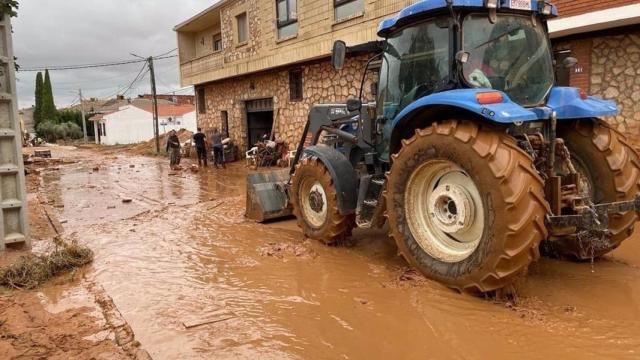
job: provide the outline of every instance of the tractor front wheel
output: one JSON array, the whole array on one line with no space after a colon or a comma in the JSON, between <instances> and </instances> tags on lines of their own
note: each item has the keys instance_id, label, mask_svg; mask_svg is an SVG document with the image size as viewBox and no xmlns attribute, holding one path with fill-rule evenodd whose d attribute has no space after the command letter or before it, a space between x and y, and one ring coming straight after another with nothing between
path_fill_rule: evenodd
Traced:
<instances>
[{"instance_id":1,"label":"tractor front wheel","mask_svg":"<svg viewBox=\"0 0 640 360\"><path fill-rule=\"evenodd\" d=\"M340 214L338 206L337 192L331 176L327 168L320 160L313 156L308 156L303 158L297 166L292 180L291 195L294 215L305 236L322 242L328 245L333 245L342 241L351 234L354 224L354 215L344 215Z\"/></svg>"},{"instance_id":2,"label":"tractor front wheel","mask_svg":"<svg viewBox=\"0 0 640 360\"><path fill-rule=\"evenodd\" d=\"M387 175L388 183L386 203L391 235L395 240L402 255L426 276L459 290L474 293L484 293L505 287L526 271L530 263L539 258L539 243L546 238L545 216L548 211L548 205L544 198L543 182L534 169L531 158L519 148L513 138L498 129L486 128L472 121L458 121L450 120L417 131L413 137L403 141L401 150L394 155L391 170Z\"/></svg>"}]
</instances>

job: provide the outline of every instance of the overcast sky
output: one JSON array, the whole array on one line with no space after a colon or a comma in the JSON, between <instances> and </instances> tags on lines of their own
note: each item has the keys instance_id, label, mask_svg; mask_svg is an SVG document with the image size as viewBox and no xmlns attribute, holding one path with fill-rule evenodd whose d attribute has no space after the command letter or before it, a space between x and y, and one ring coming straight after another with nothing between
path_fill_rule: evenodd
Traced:
<instances>
[{"instance_id":1,"label":"overcast sky","mask_svg":"<svg viewBox=\"0 0 640 360\"><path fill-rule=\"evenodd\" d=\"M134 59L129 53L145 56L162 54L177 47L176 38L173 27L218 1L216 0L21 0L18 17L13 19L14 35L14 52L20 66L24 68L46 66L89 64ZM126 88L140 71L142 64L130 64L125 66L50 72L57 108L68 106L77 99L77 89L82 88L84 98L114 96L119 89ZM156 66L158 93L166 93L180 89L177 58L157 61ZM19 72L17 85L20 107L28 107L34 103L35 72ZM148 74L128 95L132 97L150 91ZM183 89L179 94L190 93Z\"/></svg>"}]
</instances>

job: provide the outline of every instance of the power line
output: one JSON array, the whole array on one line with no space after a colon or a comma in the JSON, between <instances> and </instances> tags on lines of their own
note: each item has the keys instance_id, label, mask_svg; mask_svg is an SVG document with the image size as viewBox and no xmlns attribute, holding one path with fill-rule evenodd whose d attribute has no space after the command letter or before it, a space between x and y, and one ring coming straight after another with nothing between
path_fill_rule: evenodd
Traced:
<instances>
[{"instance_id":1,"label":"power line","mask_svg":"<svg viewBox=\"0 0 640 360\"><path fill-rule=\"evenodd\" d=\"M147 63L144 63L142 67L137 75L134 79L129 85L126 90L122 93L123 96L129 91L136 82L142 79L141 76L141 74L143 78L146 74L146 72L143 76L143 72L146 70L149 71L147 67Z\"/></svg>"},{"instance_id":2,"label":"power line","mask_svg":"<svg viewBox=\"0 0 640 360\"><path fill-rule=\"evenodd\" d=\"M165 92L161 94L157 94L160 95L175 95L176 93L180 93L189 91L193 91L193 87L189 86L191 87L187 87L171 91Z\"/></svg>"},{"instance_id":3,"label":"power line","mask_svg":"<svg viewBox=\"0 0 640 360\"><path fill-rule=\"evenodd\" d=\"M118 66L137 63L147 62L147 60L127 60L125 61L121 61L104 63L88 64L75 65L57 66L39 66L28 68L21 68L20 71L23 72L33 72L49 70L50 71L59 71L66 70L87 69L92 68L107 67ZM154 60L161 60L165 59L174 58L178 55L171 55L169 56L163 56L155 57Z\"/></svg>"},{"instance_id":4,"label":"power line","mask_svg":"<svg viewBox=\"0 0 640 360\"><path fill-rule=\"evenodd\" d=\"M179 49L175 48L173 49L168 51L162 54L156 56L156 58L159 57L167 55Z\"/></svg>"}]
</instances>

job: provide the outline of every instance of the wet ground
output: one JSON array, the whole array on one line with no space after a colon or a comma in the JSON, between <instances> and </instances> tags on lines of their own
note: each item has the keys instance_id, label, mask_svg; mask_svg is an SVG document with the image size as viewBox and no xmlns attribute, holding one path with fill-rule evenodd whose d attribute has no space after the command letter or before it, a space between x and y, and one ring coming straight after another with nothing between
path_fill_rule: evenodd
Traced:
<instances>
[{"instance_id":1,"label":"wet ground","mask_svg":"<svg viewBox=\"0 0 640 360\"><path fill-rule=\"evenodd\" d=\"M592 265L541 259L521 286L517 304L485 300L455 293L408 270L384 231L355 231L353 246L332 248L304 240L292 220L263 226L244 219L245 168L239 163L219 171L183 172L170 176L165 159L112 155L81 149L57 154L76 159L79 163L62 165L59 171L42 173L46 197L50 199L67 234L90 246L95 252L95 262L84 276L105 288L145 349L156 359L197 358L220 359L387 359L462 358L466 359L505 358L640 358L640 234L636 234L611 256Z\"/></svg>"}]
</instances>

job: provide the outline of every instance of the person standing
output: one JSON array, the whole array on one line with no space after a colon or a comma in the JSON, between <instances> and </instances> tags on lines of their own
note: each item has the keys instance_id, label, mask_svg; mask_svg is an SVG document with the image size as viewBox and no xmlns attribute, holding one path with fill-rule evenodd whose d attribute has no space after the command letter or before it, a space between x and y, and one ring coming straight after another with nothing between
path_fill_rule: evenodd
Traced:
<instances>
[{"instance_id":1,"label":"person standing","mask_svg":"<svg viewBox=\"0 0 640 360\"><path fill-rule=\"evenodd\" d=\"M206 135L203 133L201 128L197 128L197 133L193 135L193 138L196 148L199 166L202 166L204 161L205 168L208 164L206 145Z\"/></svg>"},{"instance_id":2,"label":"person standing","mask_svg":"<svg viewBox=\"0 0 640 360\"><path fill-rule=\"evenodd\" d=\"M170 159L170 166L171 170L175 170L175 168L179 165L181 160L181 156L180 152L181 150L181 146L180 141L175 130L171 130L167 141L166 150L169 155Z\"/></svg>"},{"instance_id":3,"label":"person standing","mask_svg":"<svg viewBox=\"0 0 640 360\"><path fill-rule=\"evenodd\" d=\"M214 161L214 165L217 169L219 163L223 168L225 167L223 149L222 136L219 132L217 128L214 128L211 141L212 143Z\"/></svg>"}]
</instances>

